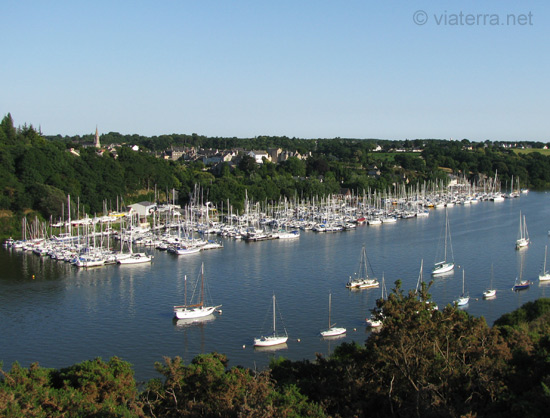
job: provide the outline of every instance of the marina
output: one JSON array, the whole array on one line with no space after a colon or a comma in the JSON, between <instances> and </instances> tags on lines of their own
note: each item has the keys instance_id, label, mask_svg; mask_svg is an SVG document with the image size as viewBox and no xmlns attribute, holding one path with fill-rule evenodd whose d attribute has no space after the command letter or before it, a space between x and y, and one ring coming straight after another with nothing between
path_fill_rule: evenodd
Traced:
<instances>
[{"instance_id":1,"label":"marina","mask_svg":"<svg viewBox=\"0 0 550 418\"><path fill-rule=\"evenodd\" d=\"M36 361L44 367L63 367L92 358L118 356L133 364L137 379L143 381L157 376L153 362L162 361L163 356L181 356L187 362L200 353L216 351L227 354L230 366L265 368L272 357L280 355L294 360L315 359L315 352L327 355L341 342L364 342L371 330L365 323L381 293L380 288L352 290L346 288L349 277L357 271L358 258L364 245L374 277L383 277L389 293L399 278L405 291L415 290L421 259L427 266L439 261L437 251L448 218L451 227L455 268L450 272L426 279L435 281L429 291L440 309L454 301L463 289L463 269L467 271L467 290L471 300L462 308L474 316L484 316L490 326L500 316L540 297L550 296L550 288L537 278L544 269L550 214L550 194L531 192L518 198L487 200L474 204L457 203L444 209L428 207L428 216L395 217L395 222L368 223L373 213L353 213L349 220L366 219L336 233L318 233L304 225L296 239L243 240L227 235L193 233L193 239L211 240L222 246L215 251L200 251L184 256L134 243L134 253L146 252L154 256L150 262L128 265L114 263L93 268L79 268L69 263L28 250L4 247L0 251L2 270L0 277L0 317L3 333L0 343L1 360L7 369L15 360L25 366ZM185 276L196 276L203 262L212 296L224 313L191 319L174 319L174 307L181 304L185 290ZM254 340L273 319L273 308L268 302L277 294L277 309L284 313L284 327L288 332L288 341L272 350L260 350L253 347ZM321 337L318 331L327 327L327 294L332 293L332 310L337 316L338 326L348 330L336 340ZM529 220L529 246L518 251L516 244L519 212ZM532 284L526 289L514 293L515 278L520 276ZM497 296L484 299L483 294L490 280ZM339 212L324 210L327 220L337 218ZM291 229L279 222L269 230ZM390 202L389 208L400 208Z\"/></svg>"}]
</instances>

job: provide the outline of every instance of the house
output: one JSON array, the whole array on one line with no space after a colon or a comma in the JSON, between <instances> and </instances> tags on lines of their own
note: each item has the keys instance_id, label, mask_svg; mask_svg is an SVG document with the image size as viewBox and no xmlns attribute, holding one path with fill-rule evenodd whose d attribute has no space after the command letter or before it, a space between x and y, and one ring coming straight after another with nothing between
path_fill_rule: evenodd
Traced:
<instances>
[{"instance_id":1,"label":"house","mask_svg":"<svg viewBox=\"0 0 550 418\"><path fill-rule=\"evenodd\" d=\"M220 154L217 149L200 149L196 158L202 160L203 164L207 165L219 163L222 159Z\"/></svg>"},{"instance_id":2,"label":"house","mask_svg":"<svg viewBox=\"0 0 550 418\"><path fill-rule=\"evenodd\" d=\"M227 162L231 162L238 154L236 151L232 150L230 151L223 151L222 154L222 161Z\"/></svg>"},{"instance_id":3,"label":"house","mask_svg":"<svg viewBox=\"0 0 550 418\"><path fill-rule=\"evenodd\" d=\"M370 164L367 168L367 172L368 176L371 176L379 179L381 172L376 165L372 164Z\"/></svg>"},{"instance_id":4,"label":"house","mask_svg":"<svg viewBox=\"0 0 550 418\"><path fill-rule=\"evenodd\" d=\"M301 160L306 158L297 151L293 152L291 151L287 151L285 150L280 153L278 157L277 162L282 162L287 160L292 157L294 157Z\"/></svg>"},{"instance_id":5,"label":"house","mask_svg":"<svg viewBox=\"0 0 550 418\"><path fill-rule=\"evenodd\" d=\"M172 161L176 161L185 155L185 149L183 148L176 148L172 147L164 152L164 159L170 160Z\"/></svg>"},{"instance_id":6,"label":"house","mask_svg":"<svg viewBox=\"0 0 550 418\"><path fill-rule=\"evenodd\" d=\"M135 214L139 216L140 221L145 221L147 217L157 209L157 205L154 203L146 201L142 201L134 204L128 205L131 214Z\"/></svg>"},{"instance_id":7,"label":"house","mask_svg":"<svg viewBox=\"0 0 550 418\"><path fill-rule=\"evenodd\" d=\"M264 158L269 161L271 161L271 159L269 155L266 151L252 150L246 154L255 159L256 163L261 164L263 163L263 158Z\"/></svg>"},{"instance_id":8,"label":"house","mask_svg":"<svg viewBox=\"0 0 550 418\"><path fill-rule=\"evenodd\" d=\"M270 148L266 151L269 155L270 160L273 162L280 162L279 157L283 151L281 148Z\"/></svg>"}]
</instances>

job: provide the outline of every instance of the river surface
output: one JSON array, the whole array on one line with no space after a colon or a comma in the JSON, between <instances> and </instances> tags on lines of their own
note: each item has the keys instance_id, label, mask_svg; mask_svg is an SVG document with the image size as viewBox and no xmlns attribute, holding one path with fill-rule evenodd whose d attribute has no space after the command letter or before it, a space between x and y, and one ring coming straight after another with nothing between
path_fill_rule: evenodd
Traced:
<instances>
[{"instance_id":1,"label":"river surface","mask_svg":"<svg viewBox=\"0 0 550 418\"><path fill-rule=\"evenodd\" d=\"M223 238L224 249L183 256L153 250L155 257L151 265L108 266L87 270L18 250L0 248L0 359L7 370L15 360L25 367L36 361L43 367L61 368L89 359L117 356L133 364L137 380L142 382L159 376L153 363L163 361L163 356L180 356L188 363L199 353L219 352L228 355L229 365L264 369L273 356L283 356L292 360L314 359L317 352L328 356L341 341L364 343L371 331L364 324L382 289L351 291L345 288L348 277L358 270L362 246L366 247L367 256L374 275L380 279L383 275L389 291L398 278L406 290L416 288L422 259L424 263L424 280L429 282L431 267L442 255L445 209L433 209L427 218L400 219L397 223L374 226L358 226L356 230L334 233L302 232L298 240L275 240L249 243ZM484 316L489 326L503 314L516 309L526 302L550 295L550 288L539 283L538 276L543 264L550 226L550 194L530 192L518 198L497 202L487 201L465 206L459 205L448 208L454 260L459 267L452 273L436 279L429 292L440 308L456 299L462 291L462 270L471 300L465 310L475 316ZM222 305L222 312L201 323L187 324L173 320L173 305L183 304L186 275L188 295L203 263L208 290L214 303ZM274 293L282 319L277 318L277 326L286 326L289 336L288 344L278 351L261 351L252 347L253 339L268 331L272 322L272 297ZM328 326L328 295L332 292L332 321L348 330L343 338L332 340L321 339L319 332ZM520 211L525 216L531 243L527 249L516 251L515 246L519 228ZM510 289L523 266L522 276L534 284L527 290L515 292ZM492 265L493 269L493 287L499 290L494 300L482 300L482 292L490 285Z\"/></svg>"}]
</instances>

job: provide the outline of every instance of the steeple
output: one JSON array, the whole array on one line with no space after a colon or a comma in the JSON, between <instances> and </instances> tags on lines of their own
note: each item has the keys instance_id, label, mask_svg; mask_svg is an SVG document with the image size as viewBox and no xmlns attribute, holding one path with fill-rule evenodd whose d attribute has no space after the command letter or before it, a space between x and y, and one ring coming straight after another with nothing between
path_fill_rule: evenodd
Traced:
<instances>
[{"instance_id":1,"label":"steeple","mask_svg":"<svg viewBox=\"0 0 550 418\"><path fill-rule=\"evenodd\" d=\"M95 143L94 144L96 148L100 148L101 147L100 143L98 129L96 124L95 141Z\"/></svg>"}]
</instances>

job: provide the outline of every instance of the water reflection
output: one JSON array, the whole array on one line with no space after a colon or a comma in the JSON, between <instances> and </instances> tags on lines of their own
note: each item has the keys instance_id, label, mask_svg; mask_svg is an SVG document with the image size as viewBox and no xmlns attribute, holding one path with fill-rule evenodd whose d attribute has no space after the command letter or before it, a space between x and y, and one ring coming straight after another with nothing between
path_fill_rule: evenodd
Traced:
<instances>
[{"instance_id":1,"label":"water reflection","mask_svg":"<svg viewBox=\"0 0 550 418\"><path fill-rule=\"evenodd\" d=\"M199 318L177 319L175 317L173 321L176 326L180 328L192 326L197 325L202 325L208 322L215 320L216 318L214 314L211 314L204 317Z\"/></svg>"},{"instance_id":2,"label":"water reflection","mask_svg":"<svg viewBox=\"0 0 550 418\"><path fill-rule=\"evenodd\" d=\"M139 380L157 377L153 364L164 356L183 356L188 361L200 353L216 351L227 355L231 365L266 367L271 357L260 350L250 350L251 336L265 310L265 300L277 294L286 327L295 338L289 345L271 347L291 360L314 359L316 353L327 354L347 338L328 340L319 337L318 331L326 327L326 296L329 291L333 293L332 308L337 315L338 325L348 329L347 340L363 343L371 333L364 321L380 296L380 288L352 292L344 287L350 275L356 270L361 247L368 244L368 255L379 276L384 273L389 291L399 277L404 292L415 289L418 281L418 267L422 259L436 261L436 246L446 212L433 210L428 218L400 220L394 225L375 228L364 225L353 231L334 234L302 233L299 239L285 242L277 240L249 243L224 238L224 250L202 252L192 257L178 257L158 251L152 264L104 267L99 269L79 270L68 264L21 251L0 249L0 318L2 325L0 352L6 366L17 360L26 367L35 360L48 367L62 367L87 359L117 355L133 363ZM510 291L523 266L523 276L534 281L544 259L544 247L549 241L547 224L550 211L550 194L530 194L525 198L509 200L496 205L488 201L471 207L452 208L453 243L455 259L468 271L468 291L479 298L470 301L467 313L479 317L484 316L490 326L501 315L541 296L550 296L550 284L541 283L521 292ZM184 296L184 276L194 277L203 261L208 274L213 300L223 305L223 317L192 323L172 322L173 306L180 304ZM429 291L435 303L442 307L453 301L462 288L461 273L457 265L457 272L435 277ZM517 215L521 209L530 221L530 247L523 251L515 251ZM494 266L493 288L499 289L496 298L481 302L481 295L489 283L492 262Z\"/></svg>"},{"instance_id":3,"label":"water reflection","mask_svg":"<svg viewBox=\"0 0 550 418\"><path fill-rule=\"evenodd\" d=\"M287 343L282 343L284 344L280 344L273 346L255 346L254 349L255 352L262 352L267 353L279 351L288 349L288 347Z\"/></svg>"}]
</instances>

